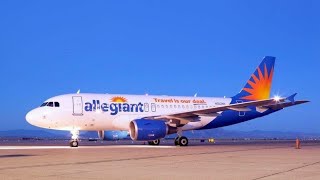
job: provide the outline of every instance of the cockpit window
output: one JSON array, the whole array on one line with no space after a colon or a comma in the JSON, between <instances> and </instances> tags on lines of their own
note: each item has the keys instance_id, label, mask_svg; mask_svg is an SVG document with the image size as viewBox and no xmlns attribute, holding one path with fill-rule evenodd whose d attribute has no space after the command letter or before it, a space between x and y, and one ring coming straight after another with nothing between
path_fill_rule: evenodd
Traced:
<instances>
[{"instance_id":1,"label":"cockpit window","mask_svg":"<svg viewBox=\"0 0 320 180\"><path fill-rule=\"evenodd\" d=\"M48 103L49 102L44 102L43 105L42 103L40 107L46 106Z\"/></svg>"},{"instance_id":2,"label":"cockpit window","mask_svg":"<svg viewBox=\"0 0 320 180\"><path fill-rule=\"evenodd\" d=\"M43 105L42 103L40 107L48 106L51 107L60 107L60 103L58 102L44 102Z\"/></svg>"}]
</instances>

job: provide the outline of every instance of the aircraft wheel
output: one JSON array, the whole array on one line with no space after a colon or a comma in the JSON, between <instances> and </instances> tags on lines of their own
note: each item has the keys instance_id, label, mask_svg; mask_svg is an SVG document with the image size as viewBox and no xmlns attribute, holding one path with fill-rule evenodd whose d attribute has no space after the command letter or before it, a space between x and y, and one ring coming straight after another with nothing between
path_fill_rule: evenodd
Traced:
<instances>
[{"instance_id":1,"label":"aircraft wheel","mask_svg":"<svg viewBox=\"0 0 320 180\"><path fill-rule=\"evenodd\" d=\"M155 139L157 140L149 141L148 140L148 144L151 145L159 145L160 143L160 139Z\"/></svg>"},{"instance_id":2,"label":"aircraft wheel","mask_svg":"<svg viewBox=\"0 0 320 180\"><path fill-rule=\"evenodd\" d=\"M180 146L188 146L188 138L187 138L183 136L181 136L178 140Z\"/></svg>"},{"instance_id":3,"label":"aircraft wheel","mask_svg":"<svg viewBox=\"0 0 320 180\"><path fill-rule=\"evenodd\" d=\"M153 141L148 141L149 146L150 145L153 145Z\"/></svg>"},{"instance_id":4,"label":"aircraft wheel","mask_svg":"<svg viewBox=\"0 0 320 180\"><path fill-rule=\"evenodd\" d=\"M70 143L70 147L78 147L79 143L77 140L71 140Z\"/></svg>"}]
</instances>

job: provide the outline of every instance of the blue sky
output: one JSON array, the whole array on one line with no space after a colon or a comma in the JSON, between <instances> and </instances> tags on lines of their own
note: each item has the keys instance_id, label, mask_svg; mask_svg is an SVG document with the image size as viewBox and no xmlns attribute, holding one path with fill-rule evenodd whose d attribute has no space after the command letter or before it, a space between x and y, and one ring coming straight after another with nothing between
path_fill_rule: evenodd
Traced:
<instances>
[{"instance_id":1,"label":"blue sky","mask_svg":"<svg viewBox=\"0 0 320 180\"><path fill-rule=\"evenodd\" d=\"M83 92L108 93L187 95L191 96L196 93L200 96L232 96L240 90L263 57L268 55L277 56L272 93L286 96L298 91L298 98L311 100L311 103L291 108L263 118L232 126L227 129L252 130L270 130L316 132L320 132L319 91L320 64L319 60L320 38L320 3L316 0L297 1L293 0L231 1L90 1L8 1L4 0L0 2L0 67L1 83L0 94L1 98L0 109L1 130L18 129L33 129L25 121L24 117L27 112L48 98L56 95L75 92L79 89Z\"/></svg>"}]
</instances>

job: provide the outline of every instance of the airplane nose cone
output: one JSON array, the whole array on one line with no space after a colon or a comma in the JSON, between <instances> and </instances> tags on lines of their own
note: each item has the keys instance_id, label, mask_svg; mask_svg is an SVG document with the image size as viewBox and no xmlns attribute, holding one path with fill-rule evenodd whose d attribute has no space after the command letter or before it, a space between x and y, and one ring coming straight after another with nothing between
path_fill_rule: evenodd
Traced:
<instances>
[{"instance_id":1,"label":"airplane nose cone","mask_svg":"<svg viewBox=\"0 0 320 180\"><path fill-rule=\"evenodd\" d=\"M27 113L25 117L27 122L32 125L34 126L41 127L47 127L48 124L49 126L49 123L46 118L48 116L44 115L47 113L44 113L42 109L41 109L38 108L34 109Z\"/></svg>"},{"instance_id":2,"label":"airplane nose cone","mask_svg":"<svg viewBox=\"0 0 320 180\"><path fill-rule=\"evenodd\" d=\"M39 119L39 111L38 113L37 109L34 109L32 110L26 114L26 118L25 116L27 122L32 125L37 126Z\"/></svg>"},{"instance_id":3,"label":"airplane nose cone","mask_svg":"<svg viewBox=\"0 0 320 180\"><path fill-rule=\"evenodd\" d=\"M27 113L25 119L26 117L26 119L28 123L32 124L32 119L35 119L33 117L34 115L32 114L35 114L31 111Z\"/></svg>"}]
</instances>

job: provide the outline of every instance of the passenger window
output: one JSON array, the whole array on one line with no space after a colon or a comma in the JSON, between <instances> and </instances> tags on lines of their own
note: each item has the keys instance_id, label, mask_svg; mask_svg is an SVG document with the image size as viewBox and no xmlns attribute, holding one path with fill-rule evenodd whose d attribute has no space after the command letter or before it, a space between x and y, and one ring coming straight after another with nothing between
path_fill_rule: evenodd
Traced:
<instances>
[{"instance_id":1,"label":"passenger window","mask_svg":"<svg viewBox=\"0 0 320 180\"><path fill-rule=\"evenodd\" d=\"M60 105L59 102L54 102L54 106L57 107L61 106Z\"/></svg>"},{"instance_id":2,"label":"passenger window","mask_svg":"<svg viewBox=\"0 0 320 180\"><path fill-rule=\"evenodd\" d=\"M47 106L52 107L53 107L53 102L48 102Z\"/></svg>"}]
</instances>

